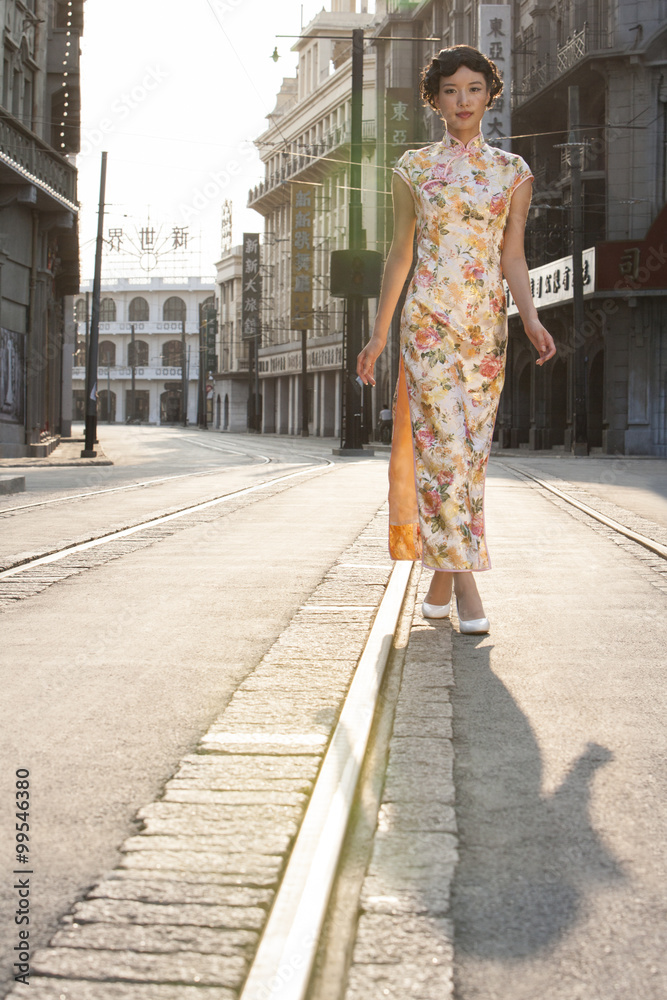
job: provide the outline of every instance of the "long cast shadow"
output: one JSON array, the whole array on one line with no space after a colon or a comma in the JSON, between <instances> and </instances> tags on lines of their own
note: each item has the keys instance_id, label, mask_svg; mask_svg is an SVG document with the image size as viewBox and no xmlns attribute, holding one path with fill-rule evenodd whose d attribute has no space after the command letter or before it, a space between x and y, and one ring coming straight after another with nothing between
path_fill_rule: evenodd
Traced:
<instances>
[{"instance_id":1,"label":"long cast shadow","mask_svg":"<svg viewBox=\"0 0 667 1000\"><path fill-rule=\"evenodd\" d=\"M473 636L453 636L455 686L453 692L456 808L460 842L452 898L457 951L490 959L517 959L553 945L577 920L588 886L623 879L623 870L603 844L591 824L589 812L591 786L596 770L614 758L608 749L591 742L572 765L557 791L546 796L542 790L542 763L539 748L529 722L503 683L490 669L490 646L481 646Z\"/></svg>"}]
</instances>

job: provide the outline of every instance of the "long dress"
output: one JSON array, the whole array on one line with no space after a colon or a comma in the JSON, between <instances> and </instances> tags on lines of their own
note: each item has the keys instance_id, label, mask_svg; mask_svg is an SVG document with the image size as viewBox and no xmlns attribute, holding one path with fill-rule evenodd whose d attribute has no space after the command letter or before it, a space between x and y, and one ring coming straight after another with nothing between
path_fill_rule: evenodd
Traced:
<instances>
[{"instance_id":1,"label":"long dress","mask_svg":"<svg viewBox=\"0 0 667 1000\"><path fill-rule=\"evenodd\" d=\"M534 177L523 158L486 144L481 133L465 145L448 132L442 141L402 154L394 169L410 187L415 203L418 258L401 317L401 357L394 406L394 429L389 475L389 548L392 559L419 559L431 569L454 571L491 569L485 534L484 509L485 479L499 399L504 382L507 341L507 317L500 258L512 194L522 182Z\"/></svg>"}]
</instances>

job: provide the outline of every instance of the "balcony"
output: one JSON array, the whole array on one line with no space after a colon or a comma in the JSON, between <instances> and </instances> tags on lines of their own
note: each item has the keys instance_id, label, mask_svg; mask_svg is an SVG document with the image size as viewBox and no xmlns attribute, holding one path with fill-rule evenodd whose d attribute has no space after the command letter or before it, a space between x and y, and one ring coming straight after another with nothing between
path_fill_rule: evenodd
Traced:
<instances>
[{"instance_id":1,"label":"balcony","mask_svg":"<svg viewBox=\"0 0 667 1000\"><path fill-rule=\"evenodd\" d=\"M273 173L264 181L248 192L248 207L256 207L256 203L277 190L280 186L300 173L322 164L318 161L330 154L339 152L349 145L351 140L351 130L349 121L325 134L320 142L308 145L303 144L297 153L291 156L288 152L283 153L285 163L281 170ZM362 121L362 143L376 143L376 123L374 119ZM348 159L343 156L333 156L329 159Z\"/></svg>"},{"instance_id":2,"label":"balcony","mask_svg":"<svg viewBox=\"0 0 667 1000\"><path fill-rule=\"evenodd\" d=\"M609 50L613 47L613 33L609 31L593 31L586 22L582 29L556 48L556 55L548 54L544 62L532 68L528 74L512 88L512 107L515 109L534 96L540 90L568 71L588 55Z\"/></svg>"},{"instance_id":3,"label":"balcony","mask_svg":"<svg viewBox=\"0 0 667 1000\"><path fill-rule=\"evenodd\" d=\"M182 380L182 368L178 366L146 366L135 366L135 378L140 381L153 380ZM123 366L113 365L109 367L101 364L98 368L98 389L108 380L124 380L132 378L132 370L130 366ZM73 366L72 371L72 380L85 380L86 370L84 366ZM197 379L199 375L199 366L191 363L188 367L188 376L190 380Z\"/></svg>"},{"instance_id":4,"label":"balcony","mask_svg":"<svg viewBox=\"0 0 667 1000\"><path fill-rule=\"evenodd\" d=\"M78 212L76 193L77 172L74 166L34 133L5 111L0 108L0 183L11 184L33 184L38 192L37 207L52 210L65 208L73 212Z\"/></svg>"}]
</instances>

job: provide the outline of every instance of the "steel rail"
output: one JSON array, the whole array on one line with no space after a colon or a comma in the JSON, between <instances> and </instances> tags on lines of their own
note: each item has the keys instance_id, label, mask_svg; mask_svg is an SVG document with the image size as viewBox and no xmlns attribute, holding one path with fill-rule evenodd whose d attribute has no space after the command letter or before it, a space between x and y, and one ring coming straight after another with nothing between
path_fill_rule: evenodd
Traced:
<instances>
[{"instance_id":1,"label":"steel rail","mask_svg":"<svg viewBox=\"0 0 667 1000\"><path fill-rule=\"evenodd\" d=\"M547 482L532 474L505 462L499 461L503 465L522 476L537 483L542 487L603 524L649 550L663 559L667 559L667 547L640 533L628 528L620 522L603 514L586 504Z\"/></svg>"},{"instance_id":2,"label":"steel rail","mask_svg":"<svg viewBox=\"0 0 667 1000\"><path fill-rule=\"evenodd\" d=\"M385 669L414 563L402 561L395 564L323 762L263 935L239 1000L304 1000L307 990L359 778L369 739Z\"/></svg>"},{"instance_id":3,"label":"steel rail","mask_svg":"<svg viewBox=\"0 0 667 1000\"><path fill-rule=\"evenodd\" d=\"M322 466L313 465L301 470L266 480L259 484L233 491L203 502L188 505L174 512L147 519L129 527L100 535L86 541L34 557L29 557L23 561L0 571L0 581L38 566L56 562L70 555L126 537L137 532L163 524L176 519L268 488L273 485L319 470L325 473L334 467L334 463L327 459L321 459Z\"/></svg>"}]
</instances>

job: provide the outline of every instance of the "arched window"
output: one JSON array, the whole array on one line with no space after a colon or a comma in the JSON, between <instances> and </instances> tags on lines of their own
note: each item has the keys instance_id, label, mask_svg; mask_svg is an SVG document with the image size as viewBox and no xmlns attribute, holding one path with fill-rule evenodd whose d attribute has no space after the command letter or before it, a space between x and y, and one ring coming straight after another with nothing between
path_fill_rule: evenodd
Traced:
<instances>
[{"instance_id":1,"label":"arched window","mask_svg":"<svg viewBox=\"0 0 667 1000\"><path fill-rule=\"evenodd\" d=\"M116 322L116 306L115 301L111 298L108 297L103 299L100 304L100 322Z\"/></svg>"},{"instance_id":2,"label":"arched window","mask_svg":"<svg viewBox=\"0 0 667 1000\"><path fill-rule=\"evenodd\" d=\"M200 311L200 322L205 322L209 316L212 320L216 309L215 297L211 295L201 302L199 307Z\"/></svg>"},{"instance_id":3,"label":"arched window","mask_svg":"<svg viewBox=\"0 0 667 1000\"><path fill-rule=\"evenodd\" d=\"M129 308L129 322L144 322L149 320L149 306L147 301L142 297L134 297L130 303Z\"/></svg>"},{"instance_id":4,"label":"arched window","mask_svg":"<svg viewBox=\"0 0 667 1000\"><path fill-rule=\"evenodd\" d=\"M86 303L84 298L81 298L76 301L75 306L75 311L74 315L75 321L80 322L85 322L86 318Z\"/></svg>"},{"instance_id":5,"label":"arched window","mask_svg":"<svg viewBox=\"0 0 667 1000\"><path fill-rule=\"evenodd\" d=\"M110 341L101 341L99 344L98 359L98 364L101 366L115 366L116 362L116 344Z\"/></svg>"},{"instance_id":6,"label":"arched window","mask_svg":"<svg viewBox=\"0 0 667 1000\"><path fill-rule=\"evenodd\" d=\"M183 350L183 346L181 340L172 340L164 344L162 348L162 365L166 367L178 367L182 366Z\"/></svg>"},{"instance_id":7,"label":"arched window","mask_svg":"<svg viewBox=\"0 0 667 1000\"><path fill-rule=\"evenodd\" d=\"M148 345L145 341L137 340L133 345L131 341L128 348L128 365L143 366L147 366L148 364L149 350Z\"/></svg>"},{"instance_id":8,"label":"arched window","mask_svg":"<svg viewBox=\"0 0 667 1000\"><path fill-rule=\"evenodd\" d=\"M178 322L185 321L186 317L186 306L184 301L178 296L172 296L164 302L163 311L163 320L166 322Z\"/></svg>"}]
</instances>

